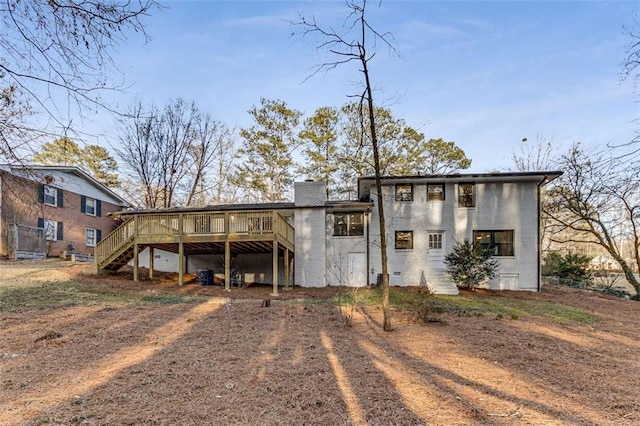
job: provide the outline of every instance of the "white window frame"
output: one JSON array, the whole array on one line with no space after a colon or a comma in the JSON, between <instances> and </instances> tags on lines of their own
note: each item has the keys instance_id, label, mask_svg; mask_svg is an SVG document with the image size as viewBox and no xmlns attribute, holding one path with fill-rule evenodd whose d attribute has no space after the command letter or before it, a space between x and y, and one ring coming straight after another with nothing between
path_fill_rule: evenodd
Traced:
<instances>
[{"instance_id":1,"label":"white window frame","mask_svg":"<svg viewBox=\"0 0 640 426\"><path fill-rule=\"evenodd\" d=\"M97 204L97 200L93 198L87 197L86 196L85 203L85 212L87 215L96 216ZM91 207L92 211L90 211L90 203L92 204Z\"/></svg>"},{"instance_id":2,"label":"white window frame","mask_svg":"<svg viewBox=\"0 0 640 426\"><path fill-rule=\"evenodd\" d=\"M445 231L437 231L428 231L427 241L428 247L428 254L431 256L438 256L443 254L445 250ZM438 241L440 246L436 248L435 246L438 246Z\"/></svg>"},{"instance_id":3,"label":"white window frame","mask_svg":"<svg viewBox=\"0 0 640 426\"><path fill-rule=\"evenodd\" d=\"M47 241L57 241L57 236L58 222L53 220L43 219L43 225L45 232L45 236Z\"/></svg>"},{"instance_id":4,"label":"white window frame","mask_svg":"<svg viewBox=\"0 0 640 426\"><path fill-rule=\"evenodd\" d=\"M445 252L445 243L446 245L445 232L443 231L437 231L427 231L427 256L432 257L442 257ZM439 241L440 248L434 248L437 246Z\"/></svg>"},{"instance_id":5,"label":"white window frame","mask_svg":"<svg viewBox=\"0 0 640 426\"><path fill-rule=\"evenodd\" d=\"M86 228L85 231L85 245L88 247L95 247L96 243L97 235L97 230L93 228ZM89 235L94 234L91 236Z\"/></svg>"},{"instance_id":6,"label":"white window frame","mask_svg":"<svg viewBox=\"0 0 640 426\"><path fill-rule=\"evenodd\" d=\"M43 201L44 205L57 206L57 202L58 190L54 187L48 185L44 185L43 194ZM53 199L54 200L50 203L47 199L48 197Z\"/></svg>"}]
</instances>

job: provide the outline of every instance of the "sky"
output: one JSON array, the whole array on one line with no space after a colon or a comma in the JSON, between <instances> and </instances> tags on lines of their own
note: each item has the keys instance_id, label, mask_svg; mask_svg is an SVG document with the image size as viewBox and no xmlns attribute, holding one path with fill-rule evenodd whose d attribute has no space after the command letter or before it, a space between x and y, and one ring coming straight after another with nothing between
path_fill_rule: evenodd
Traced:
<instances>
[{"instance_id":1,"label":"sky","mask_svg":"<svg viewBox=\"0 0 640 426\"><path fill-rule=\"evenodd\" d=\"M624 28L633 27L640 14L640 2L470 1L369 1L368 10L370 22L378 31L392 34L396 55L380 44L370 65L375 101L429 137L454 141L472 161L470 172L504 171L513 167L511 156L524 142L551 141L560 151L578 140L585 146L599 147L631 140L640 126L639 92L620 77L626 49L631 41ZM263 97L284 100L289 106L310 115L320 106L341 106L361 91L361 76L355 64L311 76L314 66L334 58L325 51L316 49L318 39L300 37L298 28L289 24L300 16L314 17L320 25L341 31L347 12L342 1L207 1L163 1L164 9L152 13L145 21L150 41L134 35L116 49L114 57L128 88L125 92L111 95L111 102L124 109L136 102L161 106L178 97L195 102L200 109L234 129L252 124L248 110ZM100 113L93 122L83 122L84 130L97 136L85 143L117 144L114 121Z\"/></svg>"}]
</instances>

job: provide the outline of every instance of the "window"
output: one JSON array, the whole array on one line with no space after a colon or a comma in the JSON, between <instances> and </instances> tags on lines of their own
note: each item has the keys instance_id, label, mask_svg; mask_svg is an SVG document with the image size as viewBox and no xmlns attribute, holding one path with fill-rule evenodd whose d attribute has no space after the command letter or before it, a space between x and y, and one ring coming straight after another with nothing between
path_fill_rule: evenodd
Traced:
<instances>
[{"instance_id":1,"label":"window","mask_svg":"<svg viewBox=\"0 0 640 426\"><path fill-rule=\"evenodd\" d=\"M50 241L59 241L63 240L63 222L59 222L42 218L38 218L37 223L39 228L44 229L46 239Z\"/></svg>"},{"instance_id":2,"label":"window","mask_svg":"<svg viewBox=\"0 0 640 426\"><path fill-rule=\"evenodd\" d=\"M96 199L91 198L83 195L81 195L81 212L90 215L100 217L101 215L101 201Z\"/></svg>"},{"instance_id":3,"label":"window","mask_svg":"<svg viewBox=\"0 0 640 426\"><path fill-rule=\"evenodd\" d=\"M48 185L44 185L44 198L43 202L48 205L57 206L57 189Z\"/></svg>"},{"instance_id":4,"label":"window","mask_svg":"<svg viewBox=\"0 0 640 426\"><path fill-rule=\"evenodd\" d=\"M44 184L40 184L38 191L38 202L47 205L55 206L59 207L63 207L63 193L62 189L57 188Z\"/></svg>"},{"instance_id":5,"label":"window","mask_svg":"<svg viewBox=\"0 0 640 426\"><path fill-rule=\"evenodd\" d=\"M395 188L395 201L413 201L413 184L397 184Z\"/></svg>"},{"instance_id":6,"label":"window","mask_svg":"<svg viewBox=\"0 0 640 426\"><path fill-rule=\"evenodd\" d=\"M514 230L501 230L499 231L474 231L473 233L474 243L478 246L492 250L494 256L514 256Z\"/></svg>"},{"instance_id":7,"label":"window","mask_svg":"<svg viewBox=\"0 0 640 426\"><path fill-rule=\"evenodd\" d=\"M404 250L413 249L413 231L395 231L395 249L400 250Z\"/></svg>"},{"instance_id":8,"label":"window","mask_svg":"<svg viewBox=\"0 0 640 426\"><path fill-rule=\"evenodd\" d=\"M437 201L445 199L445 184L427 184L427 201Z\"/></svg>"},{"instance_id":9,"label":"window","mask_svg":"<svg viewBox=\"0 0 640 426\"><path fill-rule=\"evenodd\" d=\"M44 220L44 227L46 239L50 241L54 241L57 240L57 223L56 221L48 220Z\"/></svg>"},{"instance_id":10,"label":"window","mask_svg":"<svg viewBox=\"0 0 640 426\"><path fill-rule=\"evenodd\" d=\"M95 216L96 214L96 200L92 198L87 197L86 200L85 212L86 214Z\"/></svg>"},{"instance_id":11,"label":"window","mask_svg":"<svg viewBox=\"0 0 640 426\"><path fill-rule=\"evenodd\" d=\"M458 207L476 207L475 200L475 183L459 183L458 186Z\"/></svg>"},{"instance_id":12,"label":"window","mask_svg":"<svg viewBox=\"0 0 640 426\"><path fill-rule=\"evenodd\" d=\"M96 229L86 228L85 234L86 246L93 247L96 245Z\"/></svg>"},{"instance_id":13,"label":"window","mask_svg":"<svg viewBox=\"0 0 640 426\"><path fill-rule=\"evenodd\" d=\"M364 220L363 222L364 214L361 212L342 212L333 214L334 222L334 236L360 236L364 235Z\"/></svg>"},{"instance_id":14,"label":"window","mask_svg":"<svg viewBox=\"0 0 640 426\"><path fill-rule=\"evenodd\" d=\"M428 249L431 250L442 250L443 248L443 233L441 232L434 232L428 234Z\"/></svg>"},{"instance_id":15,"label":"window","mask_svg":"<svg viewBox=\"0 0 640 426\"><path fill-rule=\"evenodd\" d=\"M99 229L86 228L85 231L85 242L86 246L90 247L94 247L101 239L101 230Z\"/></svg>"}]
</instances>

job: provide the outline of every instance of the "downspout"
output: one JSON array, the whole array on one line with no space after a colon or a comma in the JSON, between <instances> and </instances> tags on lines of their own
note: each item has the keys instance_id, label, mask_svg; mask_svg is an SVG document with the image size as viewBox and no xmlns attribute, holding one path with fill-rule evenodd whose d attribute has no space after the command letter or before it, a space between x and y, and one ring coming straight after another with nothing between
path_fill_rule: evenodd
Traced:
<instances>
[{"instance_id":1,"label":"downspout","mask_svg":"<svg viewBox=\"0 0 640 426\"><path fill-rule=\"evenodd\" d=\"M368 287L371 283L370 266L370 244L369 246L370 240L370 212L367 212L366 217L366 260L367 276L367 280L366 284Z\"/></svg>"},{"instance_id":2,"label":"downspout","mask_svg":"<svg viewBox=\"0 0 640 426\"><path fill-rule=\"evenodd\" d=\"M541 236L541 191L542 186L547 182L548 176L545 175L543 179L537 184L537 251L537 291L541 292L542 288L541 277L541 249L542 245Z\"/></svg>"}]
</instances>

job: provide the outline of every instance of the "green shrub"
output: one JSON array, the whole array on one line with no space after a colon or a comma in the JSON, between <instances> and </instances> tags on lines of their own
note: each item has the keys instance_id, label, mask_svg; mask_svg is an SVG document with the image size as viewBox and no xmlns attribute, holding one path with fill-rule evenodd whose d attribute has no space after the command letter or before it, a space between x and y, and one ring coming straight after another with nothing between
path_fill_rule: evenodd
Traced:
<instances>
[{"instance_id":1,"label":"green shrub","mask_svg":"<svg viewBox=\"0 0 640 426\"><path fill-rule=\"evenodd\" d=\"M498 261L492 258L493 255L492 250L472 245L474 244L466 238L464 241L455 243L452 251L445 256L444 262L447 267L447 272L453 281L458 287L473 290L477 284L494 277L498 266Z\"/></svg>"},{"instance_id":2,"label":"green shrub","mask_svg":"<svg viewBox=\"0 0 640 426\"><path fill-rule=\"evenodd\" d=\"M584 284L590 284L592 280L593 276L592 272L590 268L591 257L569 252L564 256L556 252L550 252L544 257L543 274L549 276L556 276L563 280L571 282L578 282Z\"/></svg>"}]
</instances>

